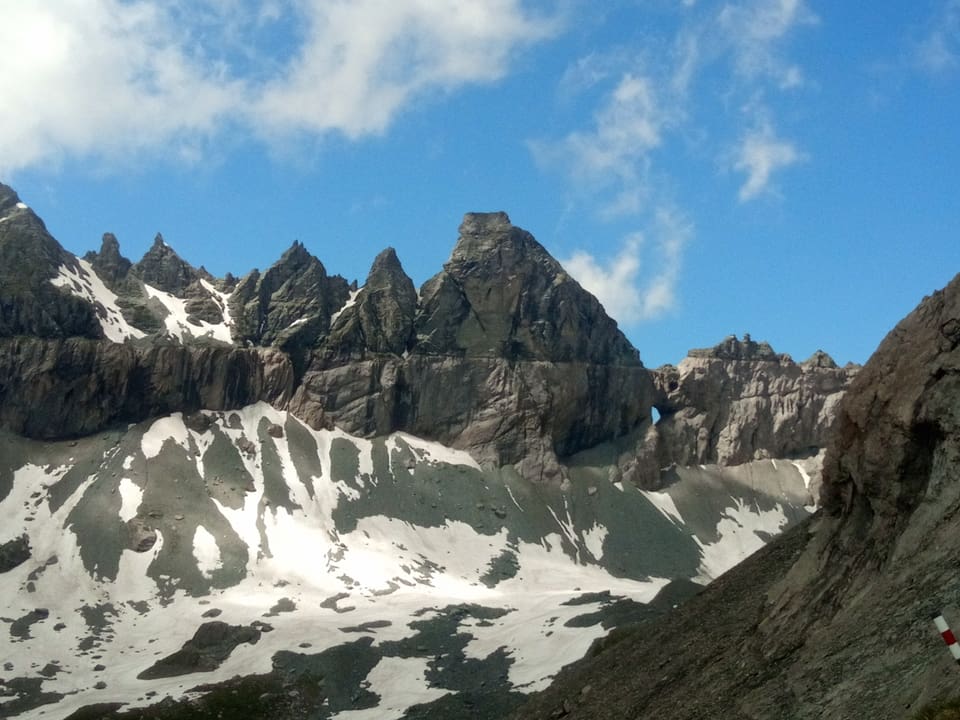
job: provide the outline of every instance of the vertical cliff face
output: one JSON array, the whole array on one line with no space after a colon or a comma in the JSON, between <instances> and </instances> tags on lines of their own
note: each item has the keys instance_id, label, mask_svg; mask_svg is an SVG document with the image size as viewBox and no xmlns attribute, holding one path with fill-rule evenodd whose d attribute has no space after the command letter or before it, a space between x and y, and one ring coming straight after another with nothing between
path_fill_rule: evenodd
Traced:
<instances>
[{"instance_id":1,"label":"vertical cliff face","mask_svg":"<svg viewBox=\"0 0 960 720\"><path fill-rule=\"evenodd\" d=\"M660 414L657 443L660 457L682 464L720 463L737 464L766 457L785 458L809 455L825 447L840 398L858 370L857 365L839 368L828 355L819 351L806 361L797 364L788 356L775 353L767 343L757 343L746 336L742 341L732 336L711 349L692 350L677 367L665 366L653 372L658 394L654 404Z\"/></svg>"},{"instance_id":2,"label":"vertical cliff face","mask_svg":"<svg viewBox=\"0 0 960 720\"><path fill-rule=\"evenodd\" d=\"M458 239L444 268L417 291L391 248L378 255L362 288L351 287L297 241L265 272L254 271L239 281L220 281L183 260L159 235L139 263L124 258L114 235L105 234L101 248L79 260L63 250L12 190L4 187L0 197L0 273L6 272L0 291L0 336L103 339L137 346L136 361L113 359L120 352L83 350L81 357L102 357L109 367L148 363L150 346L176 346L184 364L204 363L199 348L246 348L271 347L284 357L293 373L286 392L276 394L238 393L243 400L284 398L283 404L316 427L335 425L367 437L403 430L471 451L485 463L522 466L523 472L542 478L562 477L561 459L606 442L624 439L620 476L651 486L660 484L659 468L672 464L736 464L767 457L798 457L820 449L837 400L854 371L836 368L825 354L798 365L761 344L729 340L708 351L695 351L678 366L647 372L638 354L594 296L585 291L530 233L513 225L505 213L467 213L460 227ZM107 373L90 372L90 388L63 401L64 428L91 428L132 414L94 409L86 419L82 400L109 395ZM28 342L7 347L7 388L13 388L28 365L14 358L14 352L39 352ZM171 407L146 383L140 412ZM189 380L182 397L197 396L197 380ZM660 411L661 421L650 431L652 406Z\"/></svg>"}]
</instances>

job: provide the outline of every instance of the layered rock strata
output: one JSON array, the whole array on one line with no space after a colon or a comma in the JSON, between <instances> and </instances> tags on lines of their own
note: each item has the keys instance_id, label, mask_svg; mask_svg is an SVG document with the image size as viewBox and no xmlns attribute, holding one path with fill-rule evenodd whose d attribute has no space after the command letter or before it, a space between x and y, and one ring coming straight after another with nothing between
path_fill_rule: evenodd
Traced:
<instances>
[{"instance_id":1,"label":"layered rock strata","mask_svg":"<svg viewBox=\"0 0 960 720\"><path fill-rule=\"evenodd\" d=\"M746 335L742 341L731 335L713 348L692 350L678 366L664 366L652 372L657 391L654 405L661 415L657 427L658 456L683 465L714 463L731 465L769 457L779 458L802 457L815 453L826 444L840 399L859 368L853 364L840 368L827 354L820 351L804 362L796 363L787 355L775 353L767 343L757 343Z\"/></svg>"}]
</instances>

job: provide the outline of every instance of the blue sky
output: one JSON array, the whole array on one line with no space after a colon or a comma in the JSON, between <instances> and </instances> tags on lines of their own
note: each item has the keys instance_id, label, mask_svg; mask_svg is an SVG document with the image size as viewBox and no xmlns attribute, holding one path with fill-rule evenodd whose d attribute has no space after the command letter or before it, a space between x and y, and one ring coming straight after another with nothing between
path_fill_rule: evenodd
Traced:
<instances>
[{"instance_id":1,"label":"blue sky","mask_svg":"<svg viewBox=\"0 0 960 720\"><path fill-rule=\"evenodd\" d=\"M449 255L464 211L506 210L603 301L650 366L679 361L689 348L714 344L727 335L748 333L801 360L820 347L840 361L864 361L895 322L960 269L960 0L814 2L810 0L640 0L616 2L493 0L164 0L0 0L0 180L13 185L66 247L79 254L98 247L103 231L115 232L127 257L139 259L158 231L188 260L219 275L267 267L298 238L333 272L362 281L376 252L392 244L417 285L436 272Z\"/></svg>"}]
</instances>

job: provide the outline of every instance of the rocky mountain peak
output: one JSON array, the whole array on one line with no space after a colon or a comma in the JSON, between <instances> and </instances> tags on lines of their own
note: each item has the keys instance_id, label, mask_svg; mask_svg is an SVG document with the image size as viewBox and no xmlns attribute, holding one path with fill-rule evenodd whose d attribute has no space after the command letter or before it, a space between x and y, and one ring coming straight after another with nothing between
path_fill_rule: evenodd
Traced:
<instances>
[{"instance_id":1,"label":"rocky mountain peak","mask_svg":"<svg viewBox=\"0 0 960 720\"><path fill-rule=\"evenodd\" d=\"M349 285L340 275L329 276L321 261L310 253L301 242L295 241L271 267L263 273L254 271L237 283L231 303L232 311L238 322L235 333L240 340L261 345L273 345L287 349L316 347L329 330L331 316L346 303L349 295Z\"/></svg>"},{"instance_id":2,"label":"rocky mountain peak","mask_svg":"<svg viewBox=\"0 0 960 720\"><path fill-rule=\"evenodd\" d=\"M132 267L132 262L121 254L119 243L114 234L109 232L103 234L100 252L89 251L84 257L94 268L101 279L109 286L115 285L119 281L125 278Z\"/></svg>"},{"instance_id":3,"label":"rocky mountain peak","mask_svg":"<svg viewBox=\"0 0 960 720\"><path fill-rule=\"evenodd\" d=\"M858 366L841 369L821 350L803 364L796 364L788 355L776 353L768 342L756 342L746 334L742 340L730 335L712 348L690 350L687 357L676 367L666 366L654 371L654 380L659 392L654 405L662 416L657 428L661 456L685 464L715 463L737 464L764 457L796 457L825 446L834 420L834 410L848 383L857 374Z\"/></svg>"},{"instance_id":4,"label":"rocky mountain peak","mask_svg":"<svg viewBox=\"0 0 960 720\"><path fill-rule=\"evenodd\" d=\"M772 347L766 342L755 342L747 332L741 341L734 335L727 336L719 343L711 348L697 349L691 349L688 353L689 357L744 361L779 361L786 358L774 352Z\"/></svg>"},{"instance_id":5,"label":"rocky mountain peak","mask_svg":"<svg viewBox=\"0 0 960 720\"><path fill-rule=\"evenodd\" d=\"M399 271L403 273L402 266L395 250L393 247L388 247L377 255L372 264L370 272L368 276L368 282L375 276L388 274L392 275Z\"/></svg>"},{"instance_id":6,"label":"rocky mountain peak","mask_svg":"<svg viewBox=\"0 0 960 720\"><path fill-rule=\"evenodd\" d=\"M582 288L529 232L512 225L505 212L466 214L460 228L460 236L443 271L426 282L421 290L421 304L416 324L418 350L430 353L562 362L577 361L639 365L639 355L594 297Z\"/></svg>"},{"instance_id":7,"label":"rocky mountain peak","mask_svg":"<svg viewBox=\"0 0 960 720\"><path fill-rule=\"evenodd\" d=\"M309 252L301 241L295 240L292 244L282 255L277 265L283 265L293 267L301 267L308 264L318 263L323 267L319 260Z\"/></svg>"},{"instance_id":8,"label":"rocky mountain peak","mask_svg":"<svg viewBox=\"0 0 960 720\"><path fill-rule=\"evenodd\" d=\"M476 269L487 275L499 271L507 273L528 270L531 263L541 263L548 274L563 274L563 268L530 233L513 225L505 212L466 213L459 229L459 238L444 269L461 274L467 274Z\"/></svg>"},{"instance_id":9,"label":"rocky mountain peak","mask_svg":"<svg viewBox=\"0 0 960 720\"><path fill-rule=\"evenodd\" d=\"M806 360L800 363L801 367L806 368L821 368L836 369L839 367L832 357L821 349L818 349Z\"/></svg>"},{"instance_id":10,"label":"rocky mountain peak","mask_svg":"<svg viewBox=\"0 0 960 720\"><path fill-rule=\"evenodd\" d=\"M12 188L0 182L0 218L4 217L19 204L22 204L18 195Z\"/></svg>"},{"instance_id":11,"label":"rocky mountain peak","mask_svg":"<svg viewBox=\"0 0 960 720\"><path fill-rule=\"evenodd\" d=\"M161 234L158 232L151 247L140 261L132 267L132 271L144 282L166 292L181 296L185 288L198 280L200 276L197 270L179 256L174 249L165 242Z\"/></svg>"},{"instance_id":12,"label":"rocky mountain peak","mask_svg":"<svg viewBox=\"0 0 960 720\"><path fill-rule=\"evenodd\" d=\"M352 294L352 300L337 314L328 340L325 345L328 356L347 357L364 357L367 353L400 355L411 347L413 336L414 320L417 308L417 293L412 281L405 273L394 249L388 247L375 258L364 286Z\"/></svg>"}]
</instances>

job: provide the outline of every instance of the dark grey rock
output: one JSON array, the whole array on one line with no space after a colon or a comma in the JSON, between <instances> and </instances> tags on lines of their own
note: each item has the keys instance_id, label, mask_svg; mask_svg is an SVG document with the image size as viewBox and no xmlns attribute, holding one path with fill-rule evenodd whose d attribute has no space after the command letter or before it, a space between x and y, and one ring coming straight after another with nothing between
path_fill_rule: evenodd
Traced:
<instances>
[{"instance_id":1,"label":"dark grey rock","mask_svg":"<svg viewBox=\"0 0 960 720\"><path fill-rule=\"evenodd\" d=\"M200 280L201 274L174 251L158 232L151 247L140 261L132 266L132 272L144 282L160 290L182 297L186 288Z\"/></svg>"},{"instance_id":2,"label":"dark grey rock","mask_svg":"<svg viewBox=\"0 0 960 720\"><path fill-rule=\"evenodd\" d=\"M235 336L237 340L257 345L274 346L293 352L315 347L330 330L330 317L345 304L349 295L349 287L345 279L339 276L328 276L323 264L306 250L302 243L296 241L272 267L262 274L256 270L238 282L231 299L231 314L236 319Z\"/></svg>"},{"instance_id":3,"label":"dark grey rock","mask_svg":"<svg viewBox=\"0 0 960 720\"><path fill-rule=\"evenodd\" d=\"M48 338L74 337L102 338L103 334L93 306L51 283L63 265L77 265L77 259L66 252L48 232L42 220L30 209L19 207L20 199L12 189L0 183L0 338L21 335Z\"/></svg>"},{"instance_id":4,"label":"dark grey rock","mask_svg":"<svg viewBox=\"0 0 960 720\"><path fill-rule=\"evenodd\" d=\"M506 213L467 213L460 228L460 237L443 271L423 285L416 322L417 352L495 358L623 365L639 365L639 355L596 299L571 278L554 258L527 232L512 225Z\"/></svg>"},{"instance_id":5,"label":"dark grey rock","mask_svg":"<svg viewBox=\"0 0 960 720\"><path fill-rule=\"evenodd\" d=\"M126 279L132 266L132 262L121 254L118 240L113 233L104 233L100 251L96 252L90 251L84 257L93 267L97 274L107 286L113 288Z\"/></svg>"},{"instance_id":6,"label":"dark grey rock","mask_svg":"<svg viewBox=\"0 0 960 720\"><path fill-rule=\"evenodd\" d=\"M261 630L253 626L232 626L220 621L209 621L199 627L192 639L186 642L182 649L162 659L138 675L138 679L146 680L183 675L198 672L211 672L220 666L238 645L245 643L255 644L260 640Z\"/></svg>"},{"instance_id":7,"label":"dark grey rock","mask_svg":"<svg viewBox=\"0 0 960 720\"><path fill-rule=\"evenodd\" d=\"M400 355L411 347L414 336L414 319L417 308L417 293L412 281L405 273L394 250L389 248L378 255L362 288L358 291L353 304L343 310L337 318L323 347L324 354L333 358L362 360L369 354L387 354Z\"/></svg>"},{"instance_id":8,"label":"dark grey rock","mask_svg":"<svg viewBox=\"0 0 960 720\"><path fill-rule=\"evenodd\" d=\"M31 549L28 536L25 534L4 543L0 543L0 573L5 573L17 567L27 561L31 555Z\"/></svg>"}]
</instances>

